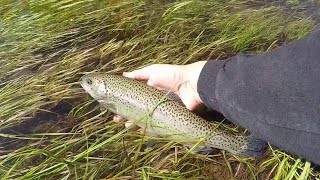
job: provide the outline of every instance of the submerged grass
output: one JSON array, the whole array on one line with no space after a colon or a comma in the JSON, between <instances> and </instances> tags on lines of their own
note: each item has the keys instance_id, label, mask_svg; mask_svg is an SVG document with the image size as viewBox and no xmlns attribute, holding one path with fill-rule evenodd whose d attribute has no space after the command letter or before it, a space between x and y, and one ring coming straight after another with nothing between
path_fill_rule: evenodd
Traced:
<instances>
[{"instance_id":1,"label":"submerged grass","mask_svg":"<svg viewBox=\"0 0 320 180\"><path fill-rule=\"evenodd\" d=\"M85 94L78 84L79 78L87 72L98 71L119 73L155 63L165 63L184 64L200 60L223 59L240 52L255 53L263 52L303 37L312 30L314 23L312 19L285 11L280 7L269 5L252 6L252 1L183 1L121 0L98 1L86 0L82 1L68 0L56 1L38 0L20 1L6 0L0 2L0 89L0 129L1 133L0 166L0 175L2 179L95 179L99 178L130 179L183 179L188 178L211 179L310 179L319 178L319 173L314 170L310 163L295 159L278 150L270 150L260 159L240 159L226 152L208 156L189 153L181 145L159 138L145 137L122 128L121 124L117 125L109 121L110 114L104 111L100 111L96 104ZM150 140L160 142L150 151L144 151L144 145Z\"/></svg>"}]
</instances>

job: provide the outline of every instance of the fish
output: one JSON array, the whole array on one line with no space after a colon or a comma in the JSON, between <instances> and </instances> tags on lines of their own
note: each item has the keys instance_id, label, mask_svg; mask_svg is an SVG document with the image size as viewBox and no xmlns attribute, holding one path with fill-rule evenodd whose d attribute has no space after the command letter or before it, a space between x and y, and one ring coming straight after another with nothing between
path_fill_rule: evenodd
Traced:
<instances>
[{"instance_id":1,"label":"fish","mask_svg":"<svg viewBox=\"0 0 320 180\"><path fill-rule=\"evenodd\" d=\"M86 92L108 110L129 120L134 122L138 126L144 129L147 135L151 136L168 138L181 144L190 147L198 145L200 149L209 149L213 148L225 150L240 157L256 157L261 155L266 144L266 142L252 135L237 135L218 128L218 123L214 123L206 120L192 112L180 103L166 95L166 93L148 85L145 82L132 79L119 75L107 73L90 73L80 78L80 84Z\"/></svg>"}]
</instances>

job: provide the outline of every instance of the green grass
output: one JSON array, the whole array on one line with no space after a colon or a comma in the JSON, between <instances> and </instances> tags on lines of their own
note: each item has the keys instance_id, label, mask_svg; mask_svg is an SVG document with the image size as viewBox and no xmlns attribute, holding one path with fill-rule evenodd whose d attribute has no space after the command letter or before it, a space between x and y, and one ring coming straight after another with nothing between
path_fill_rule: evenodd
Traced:
<instances>
[{"instance_id":1,"label":"green grass","mask_svg":"<svg viewBox=\"0 0 320 180\"><path fill-rule=\"evenodd\" d=\"M314 24L313 20L285 11L281 7L267 6L254 7L251 1L166 1L140 0L80 1L71 0L55 1L38 0L20 1L6 0L0 2L0 100L0 130L6 139L1 145L4 149L0 151L0 176L4 179L94 179L100 178L175 179L193 178L248 179L273 178L278 179L313 179L319 177L319 173L313 170L309 163L293 158L278 150L270 150L260 159L240 159L224 151L212 156L191 154L180 145L164 139L145 137L123 129L123 124L115 124L109 120L111 116L108 112L100 111L98 105L79 87L78 79L87 72L98 71L119 73L155 63L163 63L184 64L202 60L227 58L239 52L256 53L264 52L302 37L312 30ZM147 140L159 141L158 145L151 151L143 151ZM19 125L29 125L29 131L18 132L9 129Z\"/></svg>"}]
</instances>

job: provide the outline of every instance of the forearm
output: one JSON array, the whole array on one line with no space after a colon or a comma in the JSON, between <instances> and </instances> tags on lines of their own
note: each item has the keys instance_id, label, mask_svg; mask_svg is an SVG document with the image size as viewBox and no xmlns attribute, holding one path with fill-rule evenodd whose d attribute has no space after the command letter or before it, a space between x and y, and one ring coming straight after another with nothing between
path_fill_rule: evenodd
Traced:
<instances>
[{"instance_id":1,"label":"forearm","mask_svg":"<svg viewBox=\"0 0 320 180\"><path fill-rule=\"evenodd\" d=\"M216 109L226 116L229 120L247 129L255 135L282 149L301 156L320 164L320 119L320 33L318 32L301 40L260 55L248 57L243 55L239 55L223 61L209 61L203 68L198 81L198 92L202 101L207 106Z\"/></svg>"}]
</instances>

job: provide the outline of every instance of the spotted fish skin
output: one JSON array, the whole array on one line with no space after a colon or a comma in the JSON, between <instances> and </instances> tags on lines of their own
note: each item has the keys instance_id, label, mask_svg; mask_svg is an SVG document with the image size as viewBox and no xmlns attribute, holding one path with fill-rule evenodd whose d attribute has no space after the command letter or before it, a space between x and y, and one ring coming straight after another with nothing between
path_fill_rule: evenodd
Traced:
<instances>
[{"instance_id":1,"label":"spotted fish skin","mask_svg":"<svg viewBox=\"0 0 320 180\"><path fill-rule=\"evenodd\" d=\"M250 136L237 136L217 129L217 125L207 121L199 116L191 112L184 106L168 97L162 92L148 85L143 82L128 78L118 75L102 73L92 73L82 77L80 81L81 86L95 99L111 111L122 116L127 119L133 120L139 126L145 129L149 135L171 138L176 141L186 145L191 146L201 141L203 146L222 149L226 150L236 155L244 157L255 156L259 156L262 152L265 146L265 142Z\"/></svg>"}]
</instances>

